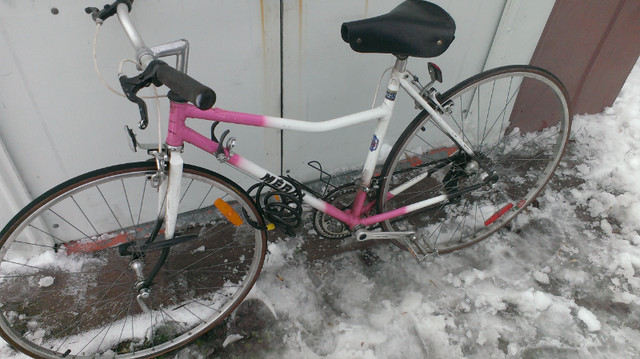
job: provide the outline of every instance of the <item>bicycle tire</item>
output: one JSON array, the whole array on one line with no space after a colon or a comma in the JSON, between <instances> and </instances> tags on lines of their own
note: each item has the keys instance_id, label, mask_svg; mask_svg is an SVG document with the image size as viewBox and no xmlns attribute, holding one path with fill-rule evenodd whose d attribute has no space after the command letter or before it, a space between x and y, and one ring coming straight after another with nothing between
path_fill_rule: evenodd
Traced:
<instances>
[{"instance_id":1,"label":"bicycle tire","mask_svg":"<svg viewBox=\"0 0 640 359\"><path fill-rule=\"evenodd\" d=\"M255 283L263 264L266 251L266 233L249 225L247 220L237 216L243 208L252 221L262 224L262 220L249 196L238 186L224 177L200 167L185 164L176 237L184 241L164 248L160 237L154 242L159 248L143 250L158 219L160 191L151 186L151 176L156 173L156 162L138 162L107 167L71 179L46 192L28 205L9 222L0 234L0 334L9 344L36 358L84 357L135 358L155 357L187 344L220 323L239 305ZM148 298L138 301L140 279L131 267L132 262L143 263L142 273L151 270L162 255L168 256L153 281ZM221 198L221 210L211 203Z\"/></svg>"},{"instance_id":2,"label":"bicycle tire","mask_svg":"<svg viewBox=\"0 0 640 359\"><path fill-rule=\"evenodd\" d=\"M378 211L383 212L399 208L439 195L446 195L447 200L381 223L385 231L415 231L420 242L428 253L447 253L469 246L486 238L504 226L532 202L552 176L565 150L571 126L570 110L567 92L560 80L546 70L526 65L515 65L498 68L481 73L463 81L436 98L443 106L442 117L475 152L474 159L467 155L435 126L427 112L423 110L407 127L392 148L384 164L378 200ZM421 177L425 177L402 193L398 187L400 183ZM407 243L396 240L393 243L404 249L411 249ZM532 107L532 102L546 104Z\"/></svg>"}]
</instances>

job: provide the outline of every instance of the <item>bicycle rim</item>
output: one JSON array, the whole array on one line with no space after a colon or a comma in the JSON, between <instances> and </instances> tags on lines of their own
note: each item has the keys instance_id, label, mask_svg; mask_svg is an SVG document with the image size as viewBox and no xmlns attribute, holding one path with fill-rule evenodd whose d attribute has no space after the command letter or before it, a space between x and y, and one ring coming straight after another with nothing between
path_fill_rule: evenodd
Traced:
<instances>
[{"instance_id":1,"label":"bicycle rim","mask_svg":"<svg viewBox=\"0 0 640 359\"><path fill-rule=\"evenodd\" d=\"M388 211L410 205L435 196L446 195L448 200L382 223L386 231L415 231L421 243L434 252L446 253L477 243L505 225L534 200L552 175L564 152L570 130L570 112L565 89L559 80L545 70L528 66L507 66L482 73L462 82L438 98L445 108L443 119L473 149L475 156L471 157L462 152L455 143L434 125L426 111L418 115L399 138L388 157L382 171L383 180L378 202L380 211ZM401 184L416 178L422 179L403 191L399 190ZM399 246L406 249L402 242Z\"/></svg>"},{"instance_id":2,"label":"bicycle rim","mask_svg":"<svg viewBox=\"0 0 640 359\"><path fill-rule=\"evenodd\" d=\"M186 344L219 323L232 312L247 294L257 278L264 260L266 235L235 215L246 211L253 221L262 222L247 194L226 179L202 168L185 165L176 236L185 240L169 247L141 250L155 227L162 201L158 201L159 191L152 186L151 176L155 173L155 163L144 162L115 166L92 172L63 183L38 198L17 215L0 233L0 333L9 342L32 356L45 358L80 357L140 358L157 356ZM143 274L151 271L163 253L168 256L152 283L148 298L138 300L140 278L132 268L132 262L138 263ZM153 245L164 239L161 231Z\"/></svg>"}]
</instances>

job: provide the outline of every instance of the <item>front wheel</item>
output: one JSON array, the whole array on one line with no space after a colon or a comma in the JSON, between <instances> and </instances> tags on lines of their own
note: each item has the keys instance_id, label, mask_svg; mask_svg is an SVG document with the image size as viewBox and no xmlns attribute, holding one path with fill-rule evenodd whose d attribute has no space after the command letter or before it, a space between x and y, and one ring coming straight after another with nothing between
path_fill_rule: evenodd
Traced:
<instances>
[{"instance_id":1,"label":"front wheel","mask_svg":"<svg viewBox=\"0 0 640 359\"><path fill-rule=\"evenodd\" d=\"M108 167L71 179L40 196L13 218L0 234L0 335L11 344L32 356L40 358L141 358L154 357L188 343L225 319L249 292L260 272L265 257L266 233L248 224L248 219L261 224L262 220L253 203L244 191L225 178L202 168L184 165L175 242L164 242L159 213L164 197L154 179L156 163L142 162ZM158 270L149 288L141 290L143 279Z\"/></svg>"},{"instance_id":2,"label":"front wheel","mask_svg":"<svg viewBox=\"0 0 640 359\"><path fill-rule=\"evenodd\" d=\"M562 83L547 71L529 66L507 66L478 74L460 83L438 97L443 107L443 118L473 151L473 156L466 154L432 122L431 118L425 110L415 118L392 148L383 168L381 187L378 203L381 212L402 208L409 210L413 206L420 207L421 201L439 196L441 201L382 223L383 228L388 231L415 231L425 248L442 253L450 252L478 242L505 225L533 201L548 181L558 164L567 144L571 123L568 97Z\"/></svg>"}]
</instances>

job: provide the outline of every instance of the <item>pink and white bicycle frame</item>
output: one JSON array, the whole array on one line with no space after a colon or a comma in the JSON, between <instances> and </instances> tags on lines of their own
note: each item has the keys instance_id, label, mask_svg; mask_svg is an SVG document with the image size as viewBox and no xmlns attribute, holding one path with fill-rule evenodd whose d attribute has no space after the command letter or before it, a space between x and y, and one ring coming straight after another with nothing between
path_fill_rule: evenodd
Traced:
<instances>
[{"instance_id":1,"label":"pink and white bicycle frame","mask_svg":"<svg viewBox=\"0 0 640 359\"><path fill-rule=\"evenodd\" d=\"M188 103L171 103L168 133L166 142L170 149L169 186L167 196L167 237L171 236L177 211L180 179L182 175L182 161L181 152L185 141L214 155L222 145L206 137L187 126L185 122L187 118L199 119L244 125L305 132L324 132L346 127L368 121L378 121L359 181L361 188L357 193L353 205L347 210L341 210L303 190L304 195L302 199L304 203L343 222L351 229L358 226L366 227L416 210L444 202L449 198L445 195L441 195L383 213L367 217L363 216L376 204L367 202L366 192L371 184L380 151L378 144L383 142L393 111L396 95L400 87L404 90L429 113L436 126L456 142L460 148L472 156L473 151L427 102L409 80L413 78L405 69L406 59L397 59L390 78L385 98L382 104L372 109L333 119L319 122L312 122L242 113L215 108L208 110L201 110ZM253 162L224 148L227 163L247 174L281 190L292 191L295 187L285 179L265 169ZM426 177L426 173L389 190L388 196L392 197L406 190Z\"/></svg>"},{"instance_id":2,"label":"pink and white bicycle frame","mask_svg":"<svg viewBox=\"0 0 640 359\"><path fill-rule=\"evenodd\" d=\"M372 109L333 119L319 122L311 122L228 111L218 108L203 111L188 103L171 103L168 132L166 142L169 147L170 164L168 185L166 191L165 238L173 238L178 209L183 163L181 153L185 141L212 154L216 153L220 144L204 136L185 125L186 118L191 118L284 130L307 132L324 132L376 120L377 123L359 181L360 188L350 209L343 211L303 190L302 202L343 222L351 229L368 226L448 200L447 195L441 195L383 213L367 217L363 216L376 204L366 202L366 192L369 190L380 151L379 144L384 142L385 135L393 112L397 92L401 88L431 115L431 119L441 131L455 142L462 151L473 156L473 151L428 103L410 81L413 77L406 69L406 59L397 58L388 84L385 98L382 104ZM177 67L182 71L186 71L186 41L179 41L177 47L181 49L176 52L176 42L148 49L130 19L127 5L120 3L117 8L118 18L134 48L139 55L138 59L144 69L156 57L178 55ZM288 191L294 189L293 185L283 178L274 174L236 153L231 153L225 148L226 162L247 174L277 188ZM427 177L426 172L388 191L388 196L392 197L406 190ZM358 239L367 239L368 232L361 236L357 235Z\"/></svg>"}]
</instances>

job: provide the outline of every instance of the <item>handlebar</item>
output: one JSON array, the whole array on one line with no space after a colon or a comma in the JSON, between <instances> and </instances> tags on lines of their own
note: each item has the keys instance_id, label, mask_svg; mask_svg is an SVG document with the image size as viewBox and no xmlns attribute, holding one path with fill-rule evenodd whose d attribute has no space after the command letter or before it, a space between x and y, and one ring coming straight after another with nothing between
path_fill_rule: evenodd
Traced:
<instances>
[{"instance_id":1,"label":"handlebar","mask_svg":"<svg viewBox=\"0 0 640 359\"><path fill-rule=\"evenodd\" d=\"M216 99L216 95L214 91L186 74L179 71L163 62L163 65L159 66L156 73L156 78L163 84L169 88L175 93L193 104L201 110L206 110L212 107Z\"/></svg>"},{"instance_id":2,"label":"handlebar","mask_svg":"<svg viewBox=\"0 0 640 359\"><path fill-rule=\"evenodd\" d=\"M88 8L84 10L90 14L96 23L101 23L108 18L117 14L119 20L137 54L138 61L143 72L137 76L129 78L122 76L120 81L126 96L131 101L138 104L142 118L139 124L139 128L145 128L148 124L146 105L136 94L141 88L154 84L158 86L165 85L180 98L190 102L202 110L207 110L214 105L216 98L215 92L210 88L202 84L185 73L181 72L161 61L156 59L152 50L147 47L133 24L129 15L133 0L116 0L112 5L106 5L102 11L96 8ZM175 95L171 98L176 100Z\"/></svg>"}]
</instances>

